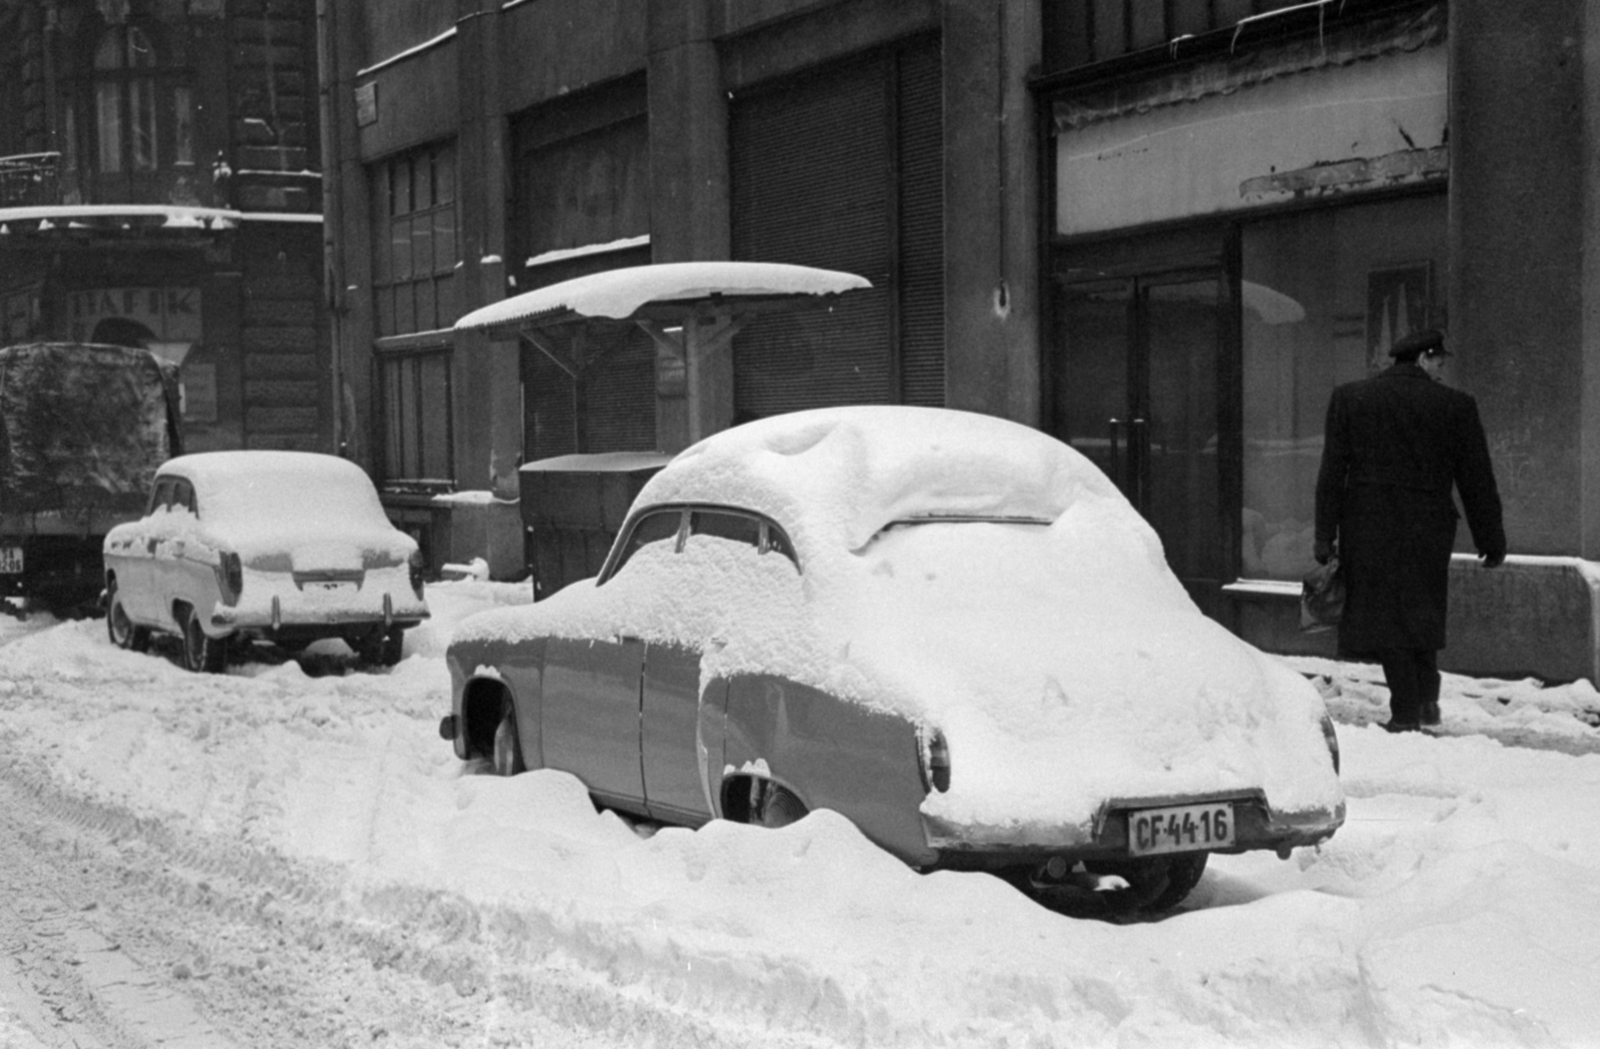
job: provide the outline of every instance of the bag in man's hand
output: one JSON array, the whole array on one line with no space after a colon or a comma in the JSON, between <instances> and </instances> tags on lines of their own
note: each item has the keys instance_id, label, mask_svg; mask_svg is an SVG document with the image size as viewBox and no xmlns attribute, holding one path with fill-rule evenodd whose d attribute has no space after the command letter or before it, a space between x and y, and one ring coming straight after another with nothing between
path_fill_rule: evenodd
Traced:
<instances>
[{"instance_id":1,"label":"bag in man's hand","mask_svg":"<svg viewBox=\"0 0 1600 1049\"><path fill-rule=\"evenodd\" d=\"M1342 615L1346 593L1344 577L1340 569L1339 559L1335 556L1325 564L1319 565L1304 577L1301 598L1301 630L1308 633L1337 627Z\"/></svg>"}]
</instances>

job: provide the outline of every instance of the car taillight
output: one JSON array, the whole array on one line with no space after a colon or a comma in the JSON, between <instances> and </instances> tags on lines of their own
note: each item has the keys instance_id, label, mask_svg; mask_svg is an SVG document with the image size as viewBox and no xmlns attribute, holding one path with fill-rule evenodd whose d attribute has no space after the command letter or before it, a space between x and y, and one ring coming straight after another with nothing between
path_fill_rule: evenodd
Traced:
<instances>
[{"instance_id":1,"label":"car taillight","mask_svg":"<svg viewBox=\"0 0 1600 1049\"><path fill-rule=\"evenodd\" d=\"M1339 774L1341 765L1339 745L1333 721L1329 714L1323 713L1321 721L1321 725L1325 740L1331 756L1335 774Z\"/></svg>"},{"instance_id":2,"label":"car taillight","mask_svg":"<svg viewBox=\"0 0 1600 1049\"><path fill-rule=\"evenodd\" d=\"M924 727L918 729L919 765L925 789L947 792L950 786L951 770L948 745L941 731Z\"/></svg>"},{"instance_id":3,"label":"car taillight","mask_svg":"<svg viewBox=\"0 0 1600 1049\"><path fill-rule=\"evenodd\" d=\"M223 603L229 605L236 604L241 594L243 585L241 560L238 554L233 552L225 552L220 557L215 569Z\"/></svg>"},{"instance_id":4,"label":"car taillight","mask_svg":"<svg viewBox=\"0 0 1600 1049\"><path fill-rule=\"evenodd\" d=\"M410 583L417 597L422 598L424 590L424 573L425 563L420 550L414 550L409 557Z\"/></svg>"}]
</instances>

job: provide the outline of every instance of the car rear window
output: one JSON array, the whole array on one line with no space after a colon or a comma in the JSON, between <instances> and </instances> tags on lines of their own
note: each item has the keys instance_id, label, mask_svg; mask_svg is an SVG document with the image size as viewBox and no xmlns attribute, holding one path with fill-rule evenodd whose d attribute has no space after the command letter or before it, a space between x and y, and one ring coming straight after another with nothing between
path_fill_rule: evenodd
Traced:
<instances>
[{"instance_id":1,"label":"car rear window","mask_svg":"<svg viewBox=\"0 0 1600 1049\"><path fill-rule=\"evenodd\" d=\"M689 510L688 535L700 535L745 544L762 554L775 552L785 557L799 569L799 562L792 544L783 530L773 523L755 514L715 508ZM674 508L646 514L634 524L616 564L607 577L614 575L642 548L653 543L676 539L682 529L684 510Z\"/></svg>"},{"instance_id":2,"label":"car rear window","mask_svg":"<svg viewBox=\"0 0 1600 1049\"><path fill-rule=\"evenodd\" d=\"M747 544L759 550L760 544L760 521L754 517L722 511L708 510L697 510L692 513L690 531L694 535L706 535Z\"/></svg>"},{"instance_id":3,"label":"car rear window","mask_svg":"<svg viewBox=\"0 0 1600 1049\"><path fill-rule=\"evenodd\" d=\"M647 514L636 522L615 568L619 570L641 548L652 543L675 539L681 527L683 511L674 509Z\"/></svg>"},{"instance_id":4,"label":"car rear window","mask_svg":"<svg viewBox=\"0 0 1600 1049\"><path fill-rule=\"evenodd\" d=\"M714 509L692 511L690 534L712 536L750 545L761 553L776 552L786 557L799 568L797 556L787 536L776 524L755 515Z\"/></svg>"}]
</instances>

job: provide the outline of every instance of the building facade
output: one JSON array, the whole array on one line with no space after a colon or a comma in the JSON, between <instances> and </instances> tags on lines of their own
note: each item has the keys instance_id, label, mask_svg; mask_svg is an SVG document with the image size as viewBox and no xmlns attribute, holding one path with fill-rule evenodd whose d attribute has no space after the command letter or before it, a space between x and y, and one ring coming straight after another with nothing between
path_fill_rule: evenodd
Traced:
<instances>
[{"instance_id":1,"label":"building facade","mask_svg":"<svg viewBox=\"0 0 1600 1049\"><path fill-rule=\"evenodd\" d=\"M332 450L332 387L323 288L319 111L316 96L315 0L13 0L0 7L0 173L0 319L6 344L40 339L144 345L181 366L186 447L190 450L250 447Z\"/></svg>"},{"instance_id":2,"label":"building facade","mask_svg":"<svg viewBox=\"0 0 1600 1049\"><path fill-rule=\"evenodd\" d=\"M1450 381L1478 397L1504 501L1513 561L1500 575L1477 568L1464 526L1457 540L1450 638L1442 663L1456 671L1596 678L1596 617L1591 561L1596 557L1596 391L1594 267L1586 244L1595 236L1592 77L1600 28L1580 0L1513 6L1478 0L1272 4L1228 2L1133 5L1076 0L1047 7L1045 70L1035 84L1052 157L1047 166L1048 323L1042 424L1111 471L1161 534L1171 563L1202 608L1269 650L1333 654L1332 635L1300 635L1295 621L1298 580L1311 566L1312 517L1325 407L1331 387L1381 370L1393 339L1424 326L1448 329L1453 350Z\"/></svg>"},{"instance_id":3,"label":"building facade","mask_svg":"<svg viewBox=\"0 0 1600 1049\"><path fill-rule=\"evenodd\" d=\"M697 378L714 429L752 416L846 402L939 404L1009 417L1055 434L1103 466L1156 527L1173 567L1204 611L1269 650L1331 654L1331 637L1297 632L1295 594L1310 561L1311 502L1328 392L1383 365L1390 341L1424 325L1451 330L1454 379L1481 403L1506 504L1513 563L1493 574L1475 568L1465 534L1455 575L1450 669L1600 677L1600 624L1589 562L1600 558L1600 422L1594 340L1594 107L1587 91L1600 33L1582 0L1506 6L1495 0L1007 0L344 0L321 7L338 442L378 477L393 511L438 534L437 547L458 557L487 544L497 576L523 565L519 529L493 521L517 497L519 463L574 453L681 449L689 435L684 368L641 333L596 338L568 356L452 330L456 317L508 295L620 264L726 258L792 262L862 273L875 287L829 313L758 320Z\"/></svg>"},{"instance_id":4,"label":"building facade","mask_svg":"<svg viewBox=\"0 0 1600 1049\"><path fill-rule=\"evenodd\" d=\"M726 258L802 263L865 274L875 286L826 316L758 319L699 376L712 429L755 415L844 402L952 403L1031 419L1037 390L1037 166L1026 75L1038 62L1037 8L964 0L708 3L566 0L331 3L323 22L330 135L328 193L343 443L379 477L392 510L440 533L435 546L452 551L482 536L484 504L458 497L473 490L503 502L517 497L519 463L572 453L682 449L690 431L685 369L641 332L597 336L569 357L450 330L460 314L511 294L616 265ZM521 531L496 546L495 571L522 565ZM1002 38L1033 43L1003 51Z\"/></svg>"}]
</instances>

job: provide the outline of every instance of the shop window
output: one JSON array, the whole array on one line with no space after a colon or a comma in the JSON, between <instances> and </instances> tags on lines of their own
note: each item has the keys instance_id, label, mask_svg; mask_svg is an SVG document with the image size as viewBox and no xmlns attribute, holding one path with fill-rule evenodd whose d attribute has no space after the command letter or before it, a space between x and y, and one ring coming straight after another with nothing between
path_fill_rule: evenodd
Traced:
<instances>
[{"instance_id":1,"label":"shop window","mask_svg":"<svg viewBox=\"0 0 1600 1049\"><path fill-rule=\"evenodd\" d=\"M437 348L422 352L395 353L379 352L376 369L380 412L382 475L388 485L404 482L447 482L453 479L453 425L451 409L451 354L448 349Z\"/></svg>"},{"instance_id":2,"label":"shop window","mask_svg":"<svg viewBox=\"0 0 1600 1049\"><path fill-rule=\"evenodd\" d=\"M377 165L372 172L375 215L372 223L376 325L380 337L450 329L460 312L455 272L459 258L457 229L454 147L446 145L424 149Z\"/></svg>"},{"instance_id":3,"label":"shop window","mask_svg":"<svg viewBox=\"0 0 1600 1049\"><path fill-rule=\"evenodd\" d=\"M1136 0L1052 0L1041 6L1045 64L1050 72L1099 62L1211 32L1226 31L1275 12L1296 11L1305 17L1326 22L1330 14L1305 0L1166 0L1160 3Z\"/></svg>"},{"instance_id":4,"label":"shop window","mask_svg":"<svg viewBox=\"0 0 1600 1049\"><path fill-rule=\"evenodd\" d=\"M1321 458L1326 407L1333 386L1373 375L1389 365L1388 346L1409 331L1445 324L1446 202L1441 195L1312 211L1245 225L1242 232L1241 319L1243 386L1243 478L1242 575L1247 578L1297 581L1311 568L1316 480Z\"/></svg>"}]
</instances>

